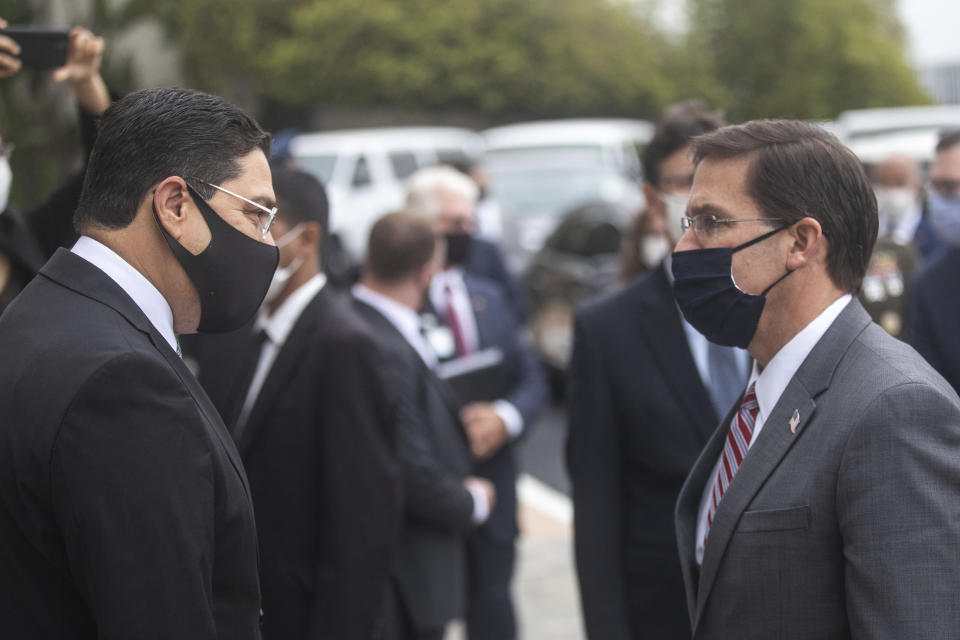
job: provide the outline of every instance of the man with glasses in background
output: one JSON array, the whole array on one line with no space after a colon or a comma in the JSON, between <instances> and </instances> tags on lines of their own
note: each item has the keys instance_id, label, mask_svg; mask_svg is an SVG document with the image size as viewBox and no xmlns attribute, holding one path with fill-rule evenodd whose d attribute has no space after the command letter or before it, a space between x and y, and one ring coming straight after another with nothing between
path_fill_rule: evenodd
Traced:
<instances>
[{"instance_id":1,"label":"man with glasses in background","mask_svg":"<svg viewBox=\"0 0 960 640\"><path fill-rule=\"evenodd\" d=\"M133 93L114 104L103 117L74 219L80 238L70 251L60 248L0 318L0 416L0 608L6 637L39 639L150 638L259 639L260 625L257 540L249 486L237 451L216 410L179 355L177 334L230 331L248 322L263 300L279 258L269 230L277 210L268 163L270 138L248 114L217 97L182 89L158 89Z\"/></svg>"},{"instance_id":2,"label":"man with glasses in background","mask_svg":"<svg viewBox=\"0 0 960 640\"><path fill-rule=\"evenodd\" d=\"M581 308L576 316L574 351L569 373L567 461L573 490L576 559L586 632L590 640L616 640L690 637L673 524L673 507L685 477L716 424L739 394L748 374L748 355L741 349L712 345L681 317L671 293L669 259L617 291ZM691 138L723 126L720 116L696 101L669 107L644 152L644 191L650 212L667 220L672 243L678 240L694 169L688 153Z\"/></svg>"},{"instance_id":3,"label":"man with glasses in background","mask_svg":"<svg viewBox=\"0 0 960 640\"><path fill-rule=\"evenodd\" d=\"M942 252L921 270L915 281L911 296L909 341L948 381L960 393L960 298L958 294L957 275L960 271L960 131L953 131L942 136L937 146L934 160L930 168L927 198L927 215L931 226L945 246Z\"/></svg>"}]
</instances>

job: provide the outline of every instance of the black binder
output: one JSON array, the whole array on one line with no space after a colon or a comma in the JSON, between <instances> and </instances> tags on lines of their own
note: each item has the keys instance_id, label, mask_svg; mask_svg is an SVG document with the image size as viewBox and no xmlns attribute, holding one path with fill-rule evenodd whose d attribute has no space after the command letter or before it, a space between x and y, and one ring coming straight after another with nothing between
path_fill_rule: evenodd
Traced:
<instances>
[{"instance_id":1,"label":"black binder","mask_svg":"<svg viewBox=\"0 0 960 640\"><path fill-rule=\"evenodd\" d=\"M449 383L462 405L477 402L491 402L505 397L508 390L503 355L500 349L490 348L438 364L435 368L436 375Z\"/></svg>"}]
</instances>

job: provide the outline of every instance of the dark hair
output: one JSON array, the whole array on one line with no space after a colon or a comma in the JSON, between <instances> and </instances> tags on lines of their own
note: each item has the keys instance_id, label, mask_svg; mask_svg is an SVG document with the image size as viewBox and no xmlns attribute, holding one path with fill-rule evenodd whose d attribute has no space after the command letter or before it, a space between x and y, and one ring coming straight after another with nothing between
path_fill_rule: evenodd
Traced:
<instances>
[{"instance_id":1,"label":"dark hair","mask_svg":"<svg viewBox=\"0 0 960 640\"><path fill-rule=\"evenodd\" d=\"M659 189L660 173L660 165L669 156L688 145L693 137L718 129L726 124L720 112L710 110L702 100L689 100L667 107L656 127L653 137L644 149L642 157L644 180Z\"/></svg>"},{"instance_id":2,"label":"dark hair","mask_svg":"<svg viewBox=\"0 0 960 640\"><path fill-rule=\"evenodd\" d=\"M275 167L272 171L272 180L278 203L278 215L290 227L306 222L317 222L326 234L328 222L329 207L327 194L321 182L312 175L302 170L293 168Z\"/></svg>"},{"instance_id":3,"label":"dark hair","mask_svg":"<svg viewBox=\"0 0 960 640\"><path fill-rule=\"evenodd\" d=\"M960 130L949 130L941 132L936 149L936 153L940 153L944 152L960 143Z\"/></svg>"},{"instance_id":4,"label":"dark hair","mask_svg":"<svg viewBox=\"0 0 960 640\"><path fill-rule=\"evenodd\" d=\"M820 223L827 241L827 269L834 284L845 291L854 292L858 289L866 270L878 230L877 204L872 187L861 164L855 155L832 135L817 125L797 121L768 120L726 127L694 139L692 145L694 164L709 158L723 159L750 156L745 188L764 215L792 224L809 215Z\"/></svg>"},{"instance_id":5,"label":"dark hair","mask_svg":"<svg viewBox=\"0 0 960 640\"><path fill-rule=\"evenodd\" d=\"M219 97L187 89L161 88L135 92L114 103L102 117L97 138L89 159L81 197L73 220L78 232L89 224L118 230L125 227L133 220L144 197L152 187L170 175L197 179L189 182L203 198L213 197L213 189L198 181L219 184L240 174L239 159L258 148L269 156L270 137L249 114Z\"/></svg>"},{"instance_id":6,"label":"dark hair","mask_svg":"<svg viewBox=\"0 0 960 640\"><path fill-rule=\"evenodd\" d=\"M421 216L406 212L393 212L385 215L374 224L370 232L367 250L366 265L367 272L378 281L389 284L397 283L411 276L421 269L433 258L436 248L436 238L429 222Z\"/></svg>"}]
</instances>

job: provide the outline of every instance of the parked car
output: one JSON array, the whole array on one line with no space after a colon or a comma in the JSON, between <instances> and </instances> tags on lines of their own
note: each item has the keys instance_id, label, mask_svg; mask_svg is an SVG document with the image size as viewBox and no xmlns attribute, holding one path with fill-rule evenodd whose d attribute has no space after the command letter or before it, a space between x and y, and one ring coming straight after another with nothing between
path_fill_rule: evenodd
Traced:
<instances>
[{"instance_id":1,"label":"parked car","mask_svg":"<svg viewBox=\"0 0 960 640\"><path fill-rule=\"evenodd\" d=\"M915 159L925 168L932 162L935 147L943 130L960 129L960 106L942 105L943 106L889 108L852 110L841 113L836 122L836 133L860 159L868 167L895 153L907 154Z\"/></svg>"},{"instance_id":2,"label":"parked car","mask_svg":"<svg viewBox=\"0 0 960 640\"><path fill-rule=\"evenodd\" d=\"M644 205L639 183L642 175L640 157L642 149L652 136L653 124L639 120L597 119L573 119L512 124L483 131L485 147L483 165L489 176L491 193L502 211L503 247L509 265L515 272L522 272L560 222L566 212L580 205L592 202L607 202L626 218Z\"/></svg>"},{"instance_id":3,"label":"parked car","mask_svg":"<svg viewBox=\"0 0 960 640\"><path fill-rule=\"evenodd\" d=\"M572 328L574 311L580 303L618 285L620 244L630 222L617 207L608 202L598 201L579 206L563 215L562 220L546 241L541 249L534 254L522 280L530 308L530 328L534 346L542 362L547 366L554 391L562 391L563 374L571 356L573 334Z\"/></svg>"},{"instance_id":4,"label":"parked car","mask_svg":"<svg viewBox=\"0 0 960 640\"><path fill-rule=\"evenodd\" d=\"M322 181L327 189L330 200L330 226L350 261L359 262L364 256L368 233L374 221L387 212L403 205L405 179L420 168L440 163L465 163L481 154L483 137L468 129L445 127L394 127L385 128L346 130L301 134L290 141L290 154L296 163Z\"/></svg>"}]
</instances>

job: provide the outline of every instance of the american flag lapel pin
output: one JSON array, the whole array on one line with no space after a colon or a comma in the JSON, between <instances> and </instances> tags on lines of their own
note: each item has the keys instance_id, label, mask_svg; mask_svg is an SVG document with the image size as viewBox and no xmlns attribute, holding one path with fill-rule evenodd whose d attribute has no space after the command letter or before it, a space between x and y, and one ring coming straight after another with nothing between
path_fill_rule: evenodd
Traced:
<instances>
[{"instance_id":1,"label":"american flag lapel pin","mask_svg":"<svg viewBox=\"0 0 960 640\"><path fill-rule=\"evenodd\" d=\"M789 423L791 434L796 434L796 432L800 422L800 418L799 411L795 409Z\"/></svg>"}]
</instances>

